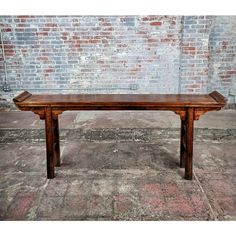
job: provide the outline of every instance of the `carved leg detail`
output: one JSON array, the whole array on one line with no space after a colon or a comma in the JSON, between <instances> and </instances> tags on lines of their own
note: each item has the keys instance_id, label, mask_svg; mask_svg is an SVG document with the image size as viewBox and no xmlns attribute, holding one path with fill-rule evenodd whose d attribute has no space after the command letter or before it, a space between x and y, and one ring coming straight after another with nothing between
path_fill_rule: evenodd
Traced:
<instances>
[{"instance_id":1,"label":"carved leg detail","mask_svg":"<svg viewBox=\"0 0 236 236\"><path fill-rule=\"evenodd\" d=\"M181 129L180 144L180 167L183 168L185 167L185 163L186 149L186 136L187 138L186 131L186 120L181 120Z\"/></svg>"},{"instance_id":2,"label":"carved leg detail","mask_svg":"<svg viewBox=\"0 0 236 236\"><path fill-rule=\"evenodd\" d=\"M46 107L45 110L45 122L46 140L46 145L47 163L47 178L50 179L54 178L55 175L54 170L54 150L53 129L53 125L52 112L51 107Z\"/></svg>"},{"instance_id":3,"label":"carved leg detail","mask_svg":"<svg viewBox=\"0 0 236 236\"><path fill-rule=\"evenodd\" d=\"M54 165L57 167L61 166L60 165L60 146L59 131L59 127L58 116L55 118L53 118L53 132L54 138L53 136L54 142Z\"/></svg>"},{"instance_id":4,"label":"carved leg detail","mask_svg":"<svg viewBox=\"0 0 236 236\"><path fill-rule=\"evenodd\" d=\"M187 134L186 143L186 148L185 165L185 179L190 180L192 179L193 167L193 140L194 122L194 108L188 108L187 113L186 133Z\"/></svg>"}]
</instances>

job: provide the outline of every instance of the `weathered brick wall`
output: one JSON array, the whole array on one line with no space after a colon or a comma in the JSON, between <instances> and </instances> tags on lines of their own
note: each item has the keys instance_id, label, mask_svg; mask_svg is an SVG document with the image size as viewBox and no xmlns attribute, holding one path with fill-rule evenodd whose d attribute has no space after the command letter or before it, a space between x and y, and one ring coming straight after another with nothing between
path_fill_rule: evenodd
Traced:
<instances>
[{"instance_id":1,"label":"weathered brick wall","mask_svg":"<svg viewBox=\"0 0 236 236\"><path fill-rule=\"evenodd\" d=\"M236 16L223 16L219 17L214 17L211 31L209 35L209 68L208 91L209 91L213 88L224 94L228 97L230 103L235 103L236 93Z\"/></svg>"},{"instance_id":2,"label":"weathered brick wall","mask_svg":"<svg viewBox=\"0 0 236 236\"><path fill-rule=\"evenodd\" d=\"M183 16L183 23L181 51L181 65L180 69L181 89L181 93L207 93L208 74L209 46L209 33L211 29L212 16Z\"/></svg>"},{"instance_id":3,"label":"weathered brick wall","mask_svg":"<svg viewBox=\"0 0 236 236\"><path fill-rule=\"evenodd\" d=\"M0 16L0 24L5 52L7 72L7 80L11 88L10 92L0 91L0 98L10 101L13 96L23 90L28 90L34 93L39 92L85 93L205 93L217 89L229 98L234 103L233 96L229 97L233 92L232 88L236 81L235 57L236 53L236 39L235 35L236 17L228 16L112 16ZM5 79L3 58L1 49L0 56L0 64L1 86Z\"/></svg>"}]
</instances>

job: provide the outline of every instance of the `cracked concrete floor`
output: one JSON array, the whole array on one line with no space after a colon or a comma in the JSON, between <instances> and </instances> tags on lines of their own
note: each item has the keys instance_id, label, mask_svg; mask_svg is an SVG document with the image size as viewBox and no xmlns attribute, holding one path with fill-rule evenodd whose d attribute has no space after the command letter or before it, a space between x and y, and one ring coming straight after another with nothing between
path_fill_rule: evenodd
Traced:
<instances>
[{"instance_id":1,"label":"cracked concrete floor","mask_svg":"<svg viewBox=\"0 0 236 236\"><path fill-rule=\"evenodd\" d=\"M62 115L60 120L61 134L61 150L62 166L56 169L56 178L52 180L46 180L45 140L43 131L44 125L33 113L23 112L0 112L0 220L7 220L236 220L236 140L235 136L236 126L236 111L229 110L205 114L196 124L194 150L194 181L183 180L183 169L178 168L179 156L179 118L170 112L67 112Z\"/></svg>"}]
</instances>

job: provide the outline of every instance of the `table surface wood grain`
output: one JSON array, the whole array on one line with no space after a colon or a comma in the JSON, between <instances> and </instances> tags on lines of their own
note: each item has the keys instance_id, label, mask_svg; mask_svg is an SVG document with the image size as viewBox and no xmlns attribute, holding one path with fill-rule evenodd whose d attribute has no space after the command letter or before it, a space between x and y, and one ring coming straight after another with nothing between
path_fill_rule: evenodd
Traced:
<instances>
[{"instance_id":1,"label":"table surface wood grain","mask_svg":"<svg viewBox=\"0 0 236 236\"><path fill-rule=\"evenodd\" d=\"M218 106L226 103L222 98L219 93L216 91L210 94L31 94L25 91L25 95L17 99L17 96L14 100L15 104L19 104L22 106L29 106L33 107L38 106L48 106L46 105L55 106L81 106L85 105L94 106L99 106L97 105L106 106L141 106L166 106L190 106L199 107Z\"/></svg>"}]
</instances>

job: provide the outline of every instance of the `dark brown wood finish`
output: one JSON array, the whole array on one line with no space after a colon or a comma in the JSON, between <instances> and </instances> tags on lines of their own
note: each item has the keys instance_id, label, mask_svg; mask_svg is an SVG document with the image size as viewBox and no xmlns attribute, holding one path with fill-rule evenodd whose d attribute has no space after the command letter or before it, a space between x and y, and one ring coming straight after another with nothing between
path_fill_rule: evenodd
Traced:
<instances>
[{"instance_id":1,"label":"dark brown wood finish","mask_svg":"<svg viewBox=\"0 0 236 236\"><path fill-rule=\"evenodd\" d=\"M53 135L54 145L54 164L56 167L60 167L60 147L59 130L59 125L58 116L54 117L53 118L53 131L54 137Z\"/></svg>"},{"instance_id":2,"label":"dark brown wood finish","mask_svg":"<svg viewBox=\"0 0 236 236\"><path fill-rule=\"evenodd\" d=\"M55 175L54 170L54 155L55 157L54 150L54 140L53 123L52 110L50 106L49 106L45 108L45 122L46 140L46 145L47 163L47 178L51 179L54 178Z\"/></svg>"},{"instance_id":3,"label":"dark brown wood finish","mask_svg":"<svg viewBox=\"0 0 236 236\"><path fill-rule=\"evenodd\" d=\"M30 94L29 92L25 91L13 99L14 103L19 109L24 111L29 110L39 115L41 119L45 120L46 141L47 153L47 178L54 178L54 166L60 166L60 149L58 115L67 110L169 110L174 112L180 116L181 121L180 144L180 167L185 167L185 178L191 180L192 178L193 166L193 142L194 120L198 120L201 115L208 111L219 110L226 105L226 98L216 91L209 94L196 94L192 95L188 94Z\"/></svg>"},{"instance_id":4,"label":"dark brown wood finish","mask_svg":"<svg viewBox=\"0 0 236 236\"><path fill-rule=\"evenodd\" d=\"M180 167L183 168L185 167L185 163L186 147L186 120L184 119L185 120L181 120L181 127L180 142Z\"/></svg>"},{"instance_id":5,"label":"dark brown wood finish","mask_svg":"<svg viewBox=\"0 0 236 236\"><path fill-rule=\"evenodd\" d=\"M186 122L186 146L185 163L185 179L190 180L192 179L192 175L193 169L192 171L193 147L193 138L194 120L194 109L193 107L189 107L187 111Z\"/></svg>"}]
</instances>

